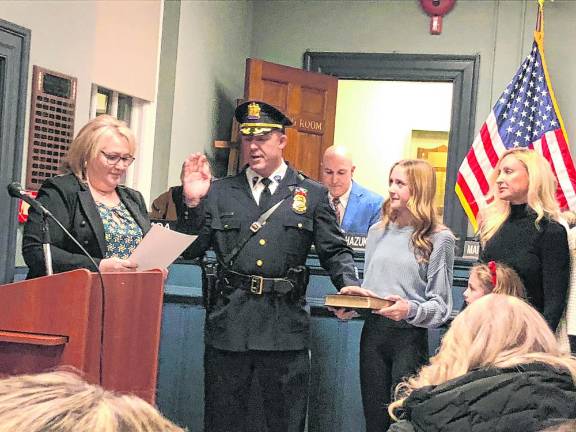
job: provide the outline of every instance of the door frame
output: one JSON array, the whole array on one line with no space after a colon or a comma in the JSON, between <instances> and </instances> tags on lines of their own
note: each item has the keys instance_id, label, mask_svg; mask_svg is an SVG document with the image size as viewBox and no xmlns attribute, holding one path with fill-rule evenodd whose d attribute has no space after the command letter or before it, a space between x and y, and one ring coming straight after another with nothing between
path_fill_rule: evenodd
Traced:
<instances>
[{"instance_id":1,"label":"door frame","mask_svg":"<svg viewBox=\"0 0 576 432\"><path fill-rule=\"evenodd\" d=\"M27 102L27 91L31 33L28 29L0 19L0 57L3 61L4 71L4 81L0 83L0 199L9 205L0 206L0 222L4 228L0 232L0 248L4 253L0 255L0 284L12 282L14 275L14 266L16 250L16 241L18 224L17 217L17 201L9 197L6 187L11 181L21 181L25 128L25 118Z\"/></svg>"},{"instance_id":2,"label":"door frame","mask_svg":"<svg viewBox=\"0 0 576 432\"><path fill-rule=\"evenodd\" d=\"M451 82L453 86L453 94L446 181L446 185L455 185L459 168L473 142L474 135L478 81L480 65L480 55L393 54L381 53L347 53L325 52L305 52L302 66L307 70L335 76L342 79L397 81ZM457 255L461 257L468 230L468 219L455 193L454 187L447 187L444 201L444 221L453 231L457 238Z\"/></svg>"}]
</instances>

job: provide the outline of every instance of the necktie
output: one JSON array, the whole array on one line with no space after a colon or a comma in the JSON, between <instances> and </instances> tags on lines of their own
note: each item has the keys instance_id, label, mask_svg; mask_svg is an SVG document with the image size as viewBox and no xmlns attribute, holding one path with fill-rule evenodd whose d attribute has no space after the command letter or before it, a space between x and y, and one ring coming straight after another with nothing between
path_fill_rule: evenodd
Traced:
<instances>
[{"instance_id":1,"label":"necktie","mask_svg":"<svg viewBox=\"0 0 576 432\"><path fill-rule=\"evenodd\" d=\"M340 199L338 198L333 198L332 203L334 207L335 212L338 224L341 224L341 218Z\"/></svg>"},{"instance_id":2,"label":"necktie","mask_svg":"<svg viewBox=\"0 0 576 432\"><path fill-rule=\"evenodd\" d=\"M269 186L272 182L273 181L268 178L265 177L260 180L263 185L265 186L260 196L259 205L260 209L263 211L267 210L269 208L272 197L271 190L270 192Z\"/></svg>"}]
</instances>

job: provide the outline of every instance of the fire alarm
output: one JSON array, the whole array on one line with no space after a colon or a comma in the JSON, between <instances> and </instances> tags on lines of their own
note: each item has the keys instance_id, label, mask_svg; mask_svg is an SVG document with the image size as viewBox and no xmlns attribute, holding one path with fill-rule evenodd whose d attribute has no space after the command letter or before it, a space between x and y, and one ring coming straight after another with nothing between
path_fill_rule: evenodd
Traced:
<instances>
[{"instance_id":1,"label":"fire alarm","mask_svg":"<svg viewBox=\"0 0 576 432\"><path fill-rule=\"evenodd\" d=\"M442 28L442 17L451 11L455 4L456 0L420 0L420 3L424 11L431 17L430 26L430 33L434 35L440 35Z\"/></svg>"}]
</instances>

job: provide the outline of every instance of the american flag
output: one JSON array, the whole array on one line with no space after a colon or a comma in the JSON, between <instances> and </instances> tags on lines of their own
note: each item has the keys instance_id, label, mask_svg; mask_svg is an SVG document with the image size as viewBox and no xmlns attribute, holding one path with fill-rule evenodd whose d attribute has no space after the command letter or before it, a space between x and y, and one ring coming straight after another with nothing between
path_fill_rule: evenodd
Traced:
<instances>
[{"instance_id":1,"label":"american flag","mask_svg":"<svg viewBox=\"0 0 576 432\"><path fill-rule=\"evenodd\" d=\"M473 226L477 229L476 217L479 210L491 199L488 180L501 154L508 149L515 147L528 147L541 153L550 163L558 181L557 199L561 208L576 209L576 171L571 157L566 133L551 85L544 57L543 44L543 31L537 30L531 51L522 64L496 103L475 139L471 148L459 169L456 187L456 192ZM539 10L539 26L542 20L542 8Z\"/></svg>"}]
</instances>

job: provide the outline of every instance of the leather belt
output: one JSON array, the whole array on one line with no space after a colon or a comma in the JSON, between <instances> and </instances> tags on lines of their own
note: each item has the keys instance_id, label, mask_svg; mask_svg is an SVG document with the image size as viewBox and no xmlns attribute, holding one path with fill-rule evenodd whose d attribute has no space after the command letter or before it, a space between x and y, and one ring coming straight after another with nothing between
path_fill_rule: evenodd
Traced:
<instances>
[{"instance_id":1,"label":"leather belt","mask_svg":"<svg viewBox=\"0 0 576 432\"><path fill-rule=\"evenodd\" d=\"M295 287L294 283L290 280L285 278L269 278L253 275L247 275L228 270L224 270L218 276L219 280L234 288L244 290L256 295L262 295L266 293L271 293L286 294L292 291Z\"/></svg>"}]
</instances>

